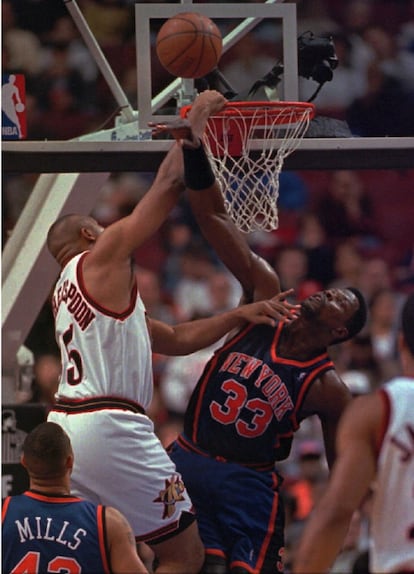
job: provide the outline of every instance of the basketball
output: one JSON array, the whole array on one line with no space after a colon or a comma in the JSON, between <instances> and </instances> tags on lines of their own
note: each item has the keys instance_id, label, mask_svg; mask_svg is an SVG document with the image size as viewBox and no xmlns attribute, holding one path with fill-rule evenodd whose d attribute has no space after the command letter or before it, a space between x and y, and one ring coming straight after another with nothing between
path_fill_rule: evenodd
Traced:
<instances>
[{"instance_id":1,"label":"basketball","mask_svg":"<svg viewBox=\"0 0 414 574\"><path fill-rule=\"evenodd\" d=\"M177 77L188 78L200 78L212 71L217 66L222 50L222 36L216 24L208 17L198 13L190 12L182 12L168 19L162 26L158 33L156 40L156 53L163 67L171 74Z\"/></svg>"}]
</instances>

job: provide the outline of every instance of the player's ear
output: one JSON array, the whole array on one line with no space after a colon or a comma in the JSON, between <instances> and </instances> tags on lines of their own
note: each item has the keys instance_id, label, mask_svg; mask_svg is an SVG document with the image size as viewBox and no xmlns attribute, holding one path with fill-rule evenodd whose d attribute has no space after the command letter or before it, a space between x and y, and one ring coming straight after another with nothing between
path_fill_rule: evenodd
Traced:
<instances>
[{"instance_id":1,"label":"player's ear","mask_svg":"<svg viewBox=\"0 0 414 574\"><path fill-rule=\"evenodd\" d=\"M69 455L68 456L66 460L66 468L71 471L72 471L74 463L74 458L73 453Z\"/></svg>"},{"instance_id":2,"label":"player's ear","mask_svg":"<svg viewBox=\"0 0 414 574\"><path fill-rule=\"evenodd\" d=\"M97 237L95 232L89 228L87 227L82 227L81 230L81 236L87 240L88 241L95 241Z\"/></svg>"},{"instance_id":3,"label":"player's ear","mask_svg":"<svg viewBox=\"0 0 414 574\"><path fill-rule=\"evenodd\" d=\"M23 467L27 469L27 465L24 454L21 454L20 458L20 462Z\"/></svg>"}]
</instances>

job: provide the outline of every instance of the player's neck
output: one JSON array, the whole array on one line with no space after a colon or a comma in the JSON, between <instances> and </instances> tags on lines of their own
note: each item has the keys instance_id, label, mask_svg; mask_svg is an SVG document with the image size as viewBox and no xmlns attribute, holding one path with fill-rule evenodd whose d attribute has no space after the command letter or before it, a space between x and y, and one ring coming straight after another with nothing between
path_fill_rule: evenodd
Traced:
<instances>
[{"instance_id":1,"label":"player's neck","mask_svg":"<svg viewBox=\"0 0 414 574\"><path fill-rule=\"evenodd\" d=\"M64 481L55 481L52 483L51 481L31 479L30 482L30 489L42 494L47 495L58 496L65 495L70 495L70 488L69 484Z\"/></svg>"},{"instance_id":2,"label":"player's neck","mask_svg":"<svg viewBox=\"0 0 414 574\"><path fill-rule=\"evenodd\" d=\"M278 355L288 359L293 359L301 361L309 360L326 351L326 348L314 347L312 343L311 337L303 337L303 328L300 324L300 320L285 325L280 334L278 345Z\"/></svg>"}]
</instances>

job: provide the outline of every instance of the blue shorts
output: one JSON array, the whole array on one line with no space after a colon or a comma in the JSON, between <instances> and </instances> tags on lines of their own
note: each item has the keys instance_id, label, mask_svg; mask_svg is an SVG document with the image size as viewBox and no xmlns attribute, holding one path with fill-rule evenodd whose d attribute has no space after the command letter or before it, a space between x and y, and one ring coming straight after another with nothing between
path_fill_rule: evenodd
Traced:
<instances>
[{"instance_id":1,"label":"blue shorts","mask_svg":"<svg viewBox=\"0 0 414 574\"><path fill-rule=\"evenodd\" d=\"M169 449L169 453L182 476L191 499L195 507L200 534L207 553L222 557L226 560L228 569L240 566L255 574L268 574L283 571L284 525L284 511L278 491L280 478L275 471L258 471L235 463L225 462L187 450L175 442Z\"/></svg>"}]
</instances>

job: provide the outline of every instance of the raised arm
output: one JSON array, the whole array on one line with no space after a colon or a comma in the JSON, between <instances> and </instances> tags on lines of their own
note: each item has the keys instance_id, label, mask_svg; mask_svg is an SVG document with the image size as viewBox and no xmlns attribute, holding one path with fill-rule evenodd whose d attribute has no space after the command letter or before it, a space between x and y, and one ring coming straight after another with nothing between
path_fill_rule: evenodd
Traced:
<instances>
[{"instance_id":1,"label":"raised arm","mask_svg":"<svg viewBox=\"0 0 414 574\"><path fill-rule=\"evenodd\" d=\"M184 160L184 175L189 199L194 215L203 234L224 264L241 283L246 301L251 301L269 298L280 292L280 284L276 272L261 258L252 252L243 234L239 231L226 211L219 183L215 179L212 169L201 142L208 118L212 113L223 108L226 101L222 95L214 91L205 91L197 97L188 116L188 121L164 126L182 145Z\"/></svg>"},{"instance_id":2,"label":"raised arm","mask_svg":"<svg viewBox=\"0 0 414 574\"><path fill-rule=\"evenodd\" d=\"M135 207L131 214L119 220L106 228L96 243L93 249L93 257L101 262L128 259L133 251L145 242L162 224L177 201L184 188L183 179L182 154L178 146L175 142L160 165L155 180L148 191Z\"/></svg>"},{"instance_id":3,"label":"raised arm","mask_svg":"<svg viewBox=\"0 0 414 574\"><path fill-rule=\"evenodd\" d=\"M127 308L130 302L131 291L135 278L134 272L131 265L131 257L135 249L141 245L158 230L177 201L184 188L182 176L182 151L175 142L160 166L156 177L151 187L134 209L132 213L109 226L99 235L89 254L85 259L83 269L85 286L91 296L101 305L113 311L121 312Z\"/></svg>"}]
</instances>

